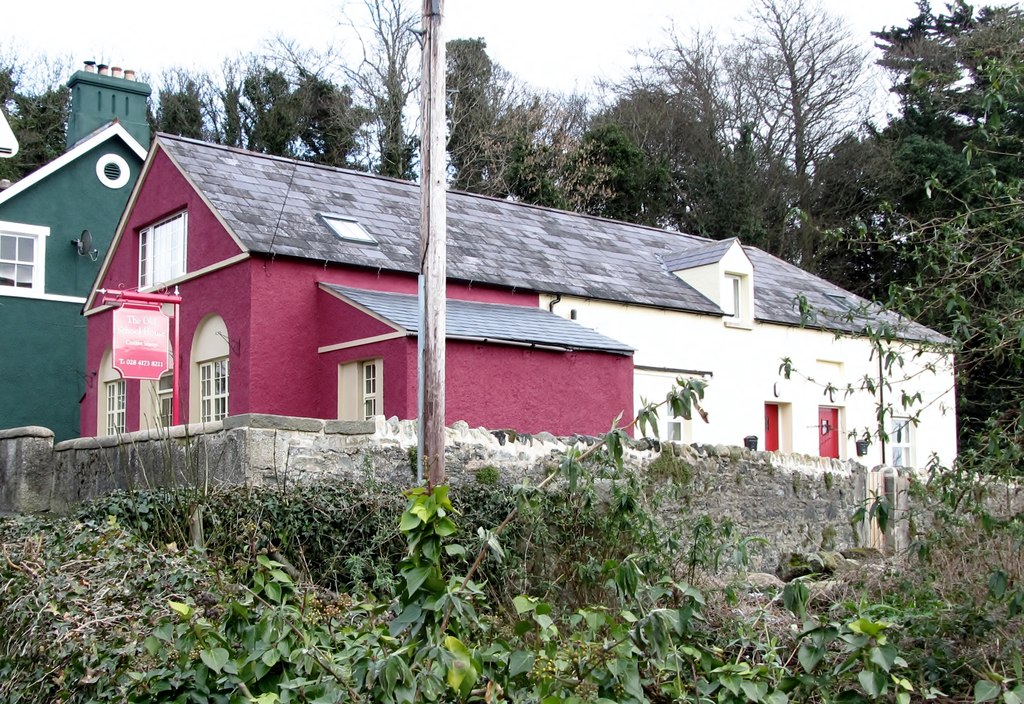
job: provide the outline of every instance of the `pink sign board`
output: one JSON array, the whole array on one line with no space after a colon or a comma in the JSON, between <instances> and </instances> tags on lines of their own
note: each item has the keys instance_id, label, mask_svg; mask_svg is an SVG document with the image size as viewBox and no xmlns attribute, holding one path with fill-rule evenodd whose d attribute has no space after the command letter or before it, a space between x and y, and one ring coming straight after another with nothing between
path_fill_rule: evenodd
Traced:
<instances>
[{"instance_id":1,"label":"pink sign board","mask_svg":"<svg viewBox=\"0 0 1024 704\"><path fill-rule=\"evenodd\" d=\"M126 305L113 311L113 366L125 379L141 379L156 380L168 370L169 319L163 314L158 306L137 306Z\"/></svg>"}]
</instances>

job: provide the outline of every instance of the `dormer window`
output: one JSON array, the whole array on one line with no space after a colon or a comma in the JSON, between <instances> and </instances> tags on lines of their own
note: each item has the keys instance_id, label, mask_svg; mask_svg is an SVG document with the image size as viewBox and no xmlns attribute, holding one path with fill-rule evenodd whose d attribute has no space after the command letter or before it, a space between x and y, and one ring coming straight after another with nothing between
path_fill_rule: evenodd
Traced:
<instances>
[{"instance_id":1,"label":"dormer window","mask_svg":"<svg viewBox=\"0 0 1024 704\"><path fill-rule=\"evenodd\" d=\"M753 318L753 298L751 290L751 276L743 273L729 272L724 273L721 307L726 316L722 319L726 326L748 330L751 329Z\"/></svg>"},{"instance_id":2,"label":"dormer window","mask_svg":"<svg viewBox=\"0 0 1024 704\"><path fill-rule=\"evenodd\" d=\"M375 238L366 231L356 220L339 216L320 213L319 216L321 219L339 239L349 241L376 244Z\"/></svg>"},{"instance_id":3,"label":"dormer window","mask_svg":"<svg viewBox=\"0 0 1024 704\"><path fill-rule=\"evenodd\" d=\"M166 283L183 275L186 270L186 254L187 212L183 212L141 231L139 242L139 288L143 289Z\"/></svg>"}]
</instances>

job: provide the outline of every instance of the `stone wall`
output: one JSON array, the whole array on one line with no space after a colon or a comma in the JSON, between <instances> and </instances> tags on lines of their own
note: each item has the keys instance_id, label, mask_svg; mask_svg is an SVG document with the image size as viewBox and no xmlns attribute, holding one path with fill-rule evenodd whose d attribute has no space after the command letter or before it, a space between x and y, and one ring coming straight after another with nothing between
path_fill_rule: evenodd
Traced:
<instances>
[{"instance_id":1,"label":"stone wall","mask_svg":"<svg viewBox=\"0 0 1024 704\"><path fill-rule=\"evenodd\" d=\"M286 486L290 483L367 475L405 487L416 483L411 460L416 443L415 422L378 419L374 421L350 422L246 414L210 424L134 433L118 437L84 438L53 444L53 434L39 427L0 431L0 512L65 512L73 505L116 489L135 489L179 483L201 486L228 484ZM731 520L741 534L767 539L758 561L767 565L782 552L853 547L871 538L865 528L851 526L850 517L868 495L872 478L887 470L868 470L855 462L748 450L736 447L659 444L641 440L625 449L628 468L648 472L660 481L674 483L679 500L662 508L663 520L672 521L700 515ZM558 438L546 433L519 437L507 432L469 428L464 422L447 429L446 464L452 485L475 481L477 472L486 467L498 468L499 481L509 484L541 481L572 445L595 443L595 438Z\"/></svg>"}]
</instances>

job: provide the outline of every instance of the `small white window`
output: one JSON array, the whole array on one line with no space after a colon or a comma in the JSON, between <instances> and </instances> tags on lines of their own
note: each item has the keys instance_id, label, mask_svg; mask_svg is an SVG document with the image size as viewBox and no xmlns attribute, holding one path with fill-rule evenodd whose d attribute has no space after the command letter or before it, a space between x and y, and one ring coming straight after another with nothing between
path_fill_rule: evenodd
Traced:
<instances>
[{"instance_id":1,"label":"small white window","mask_svg":"<svg viewBox=\"0 0 1024 704\"><path fill-rule=\"evenodd\" d=\"M171 427L173 424L173 371L162 375L158 382L158 386L157 393L159 405L160 421L162 427Z\"/></svg>"},{"instance_id":2,"label":"small white window","mask_svg":"<svg viewBox=\"0 0 1024 704\"><path fill-rule=\"evenodd\" d=\"M671 442L686 443L692 442L692 427L691 422L683 417L673 412L666 420L667 429L666 440Z\"/></svg>"},{"instance_id":3,"label":"small white window","mask_svg":"<svg viewBox=\"0 0 1024 704\"><path fill-rule=\"evenodd\" d=\"M116 435L126 432L126 384L124 379L113 380L105 383L106 412L105 417L105 429L107 435Z\"/></svg>"},{"instance_id":4,"label":"small white window","mask_svg":"<svg viewBox=\"0 0 1024 704\"><path fill-rule=\"evenodd\" d=\"M673 442L682 442L682 420L674 416L667 421L667 440Z\"/></svg>"},{"instance_id":5,"label":"small white window","mask_svg":"<svg viewBox=\"0 0 1024 704\"><path fill-rule=\"evenodd\" d=\"M909 418L895 417L891 420L890 442L892 462L892 467L909 467L913 466L912 422Z\"/></svg>"},{"instance_id":6,"label":"small white window","mask_svg":"<svg viewBox=\"0 0 1024 704\"><path fill-rule=\"evenodd\" d=\"M362 362L361 367L362 401L363 419L368 420L379 414L379 409L378 364L377 360Z\"/></svg>"},{"instance_id":7,"label":"small white window","mask_svg":"<svg viewBox=\"0 0 1024 704\"><path fill-rule=\"evenodd\" d=\"M726 292L727 296L723 309L727 315L734 319L740 319L742 315L742 280L740 276L736 275L726 275Z\"/></svg>"},{"instance_id":8,"label":"small white window","mask_svg":"<svg viewBox=\"0 0 1024 704\"><path fill-rule=\"evenodd\" d=\"M340 239L367 243L376 243L375 238L366 231L356 220L334 215L320 214L320 217L323 221Z\"/></svg>"},{"instance_id":9,"label":"small white window","mask_svg":"<svg viewBox=\"0 0 1024 704\"><path fill-rule=\"evenodd\" d=\"M199 368L200 376L200 408L201 422L210 422L223 419L228 416L228 360L226 357L202 363Z\"/></svg>"},{"instance_id":10,"label":"small white window","mask_svg":"<svg viewBox=\"0 0 1024 704\"><path fill-rule=\"evenodd\" d=\"M139 242L139 288L144 289L168 282L183 275L186 270L186 247L187 213L183 212L171 218L141 231Z\"/></svg>"},{"instance_id":11,"label":"small white window","mask_svg":"<svg viewBox=\"0 0 1024 704\"><path fill-rule=\"evenodd\" d=\"M13 295L43 294L44 290L45 239L49 233L49 228L12 223L0 222L0 292Z\"/></svg>"}]
</instances>

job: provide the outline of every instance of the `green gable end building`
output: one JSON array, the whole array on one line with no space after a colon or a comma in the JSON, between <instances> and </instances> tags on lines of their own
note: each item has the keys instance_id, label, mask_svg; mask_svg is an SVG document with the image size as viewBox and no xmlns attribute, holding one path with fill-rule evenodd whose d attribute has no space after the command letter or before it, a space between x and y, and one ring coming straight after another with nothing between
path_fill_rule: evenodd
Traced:
<instances>
[{"instance_id":1,"label":"green gable end building","mask_svg":"<svg viewBox=\"0 0 1024 704\"><path fill-rule=\"evenodd\" d=\"M149 144L146 104L150 86L134 80L134 74L89 63L68 81L72 101L65 154L0 191L0 419L0 429L34 425L52 429L57 440L79 436L79 402L89 382L85 372L85 321L80 311L137 178Z\"/></svg>"}]
</instances>

